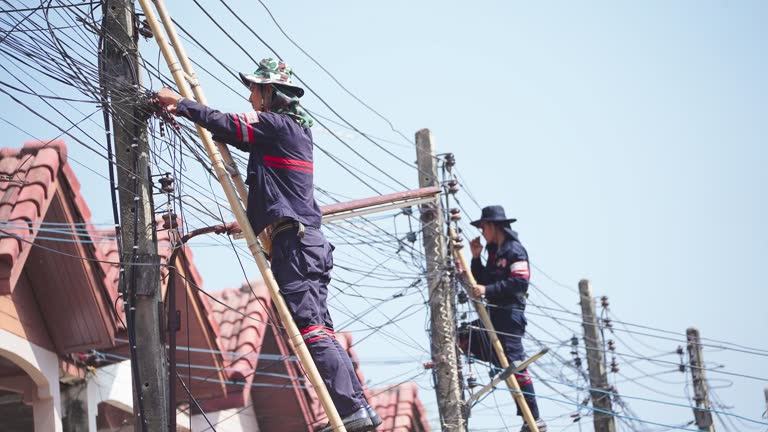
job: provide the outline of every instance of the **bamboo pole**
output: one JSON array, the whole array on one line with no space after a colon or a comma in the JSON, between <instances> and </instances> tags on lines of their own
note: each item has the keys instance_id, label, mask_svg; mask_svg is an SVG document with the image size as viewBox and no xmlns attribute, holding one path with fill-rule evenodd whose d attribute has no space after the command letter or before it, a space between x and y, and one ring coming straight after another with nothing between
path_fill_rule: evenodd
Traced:
<instances>
[{"instance_id":1,"label":"bamboo pole","mask_svg":"<svg viewBox=\"0 0 768 432\"><path fill-rule=\"evenodd\" d=\"M340 432L347 432L333 403L300 332L292 318L286 303L282 296L269 264L259 244L235 189L228 174L228 170L219 148L215 145L209 132L200 126L196 125L200 137L211 161L216 174L239 224L248 246L253 255L274 303L287 332L310 381L314 387L327 416L334 430ZM155 38L182 96L189 98L191 93L187 80L189 76L182 69L174 56L152 8L148 0L138 0L141 6ZM156 5L162 0L155 0Z\"/></svg>"},{"instance_id":2,"label":"bamboo pole","mask_svg":"<svg viewBox=\"0 0 768 432\"><path fill-rule=\"evenodd\" d=\"M472 302L479 316L493 347L502 369L506 369L510 366L503 347L496 333L487 311L483 303L475 298ZM525 421L532 432L539 432L538 428L517 381L513 373L505 381L510 389L513 398L520 408ZM453 227L449 227L449 235L454 254L464 271L469 286L475 286L476 282L471 272L471 268L467 263L464 255L459 248L455 239L457 235Z\"/></svg>"},{"instance_id":3,"label":"bamboo pole","mask_svg":"<svg viewBox=\"0 0 768 432\"><path fill-rule=\"evenodd\" d=\"M207 99L200 85L196 74L188 57L165 6L163 0L152 0L172 46L180 63L182 69L190 86L196 100L203 105L208 105ZM232 167L230 173L238 193L243 203L247 203L247 189L227 146L216 141L216 145L225 163Z\"/></svg>"},{"instance_id":4,"label":"bamboo pole","mask_svg":"<svg viewBox=\"0 0 768 432\"><path fill-rule=\"evenodd\" d=\"M187 55L182 42L179 37L174 24L166 8L163 0L152 0L154 4L167 35L179 61L187 82L190 83L191 90L197 102L207 106L208 102L190 60ZM221 154L224 161L228 166L227 170L231 177L240 198L245 207L247 203L248 190L228 147L221 143L215 141L215 144ZM257 234L264 250L271 253L271 240L267 232Z\"/></svg>"}]
</instances>

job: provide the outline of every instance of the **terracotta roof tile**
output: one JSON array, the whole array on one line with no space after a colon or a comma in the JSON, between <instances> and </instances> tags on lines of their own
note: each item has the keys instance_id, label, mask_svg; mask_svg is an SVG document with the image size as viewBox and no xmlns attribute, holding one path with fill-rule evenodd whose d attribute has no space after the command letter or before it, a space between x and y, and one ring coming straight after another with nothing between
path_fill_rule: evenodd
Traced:
<instances>
[{"instance_id":1,"label":"terracotta roof tile","mask_svg":"<svg viewBox=\"0 0 768 432\"><path fill-rule=\"evenodd\" d=\"M373 397L370 402L385 422L376 430L382 432L426 432L430 431L423 406L418 397L418 386L414 383L405 383L398 386L372 390Z\"/></svg>"},{"instance_id":2,"label":"terracotta roof tile","mask_svg":"<svg viewBox=\"0 0 768 432\"><path fill-rule=\"evenodd\" d=\"M120 258L117 248L117 243L115 239L115 229L101 230L90 229L90 234L93 240L97 259L101 261L100 264L104 274L104 283L110 296L112 302L115 307L115 311L120 318L118 326L121 330L126 330L123 326L125 319L124 302L119 296L119 288L120 268L119 264Z\"/></svg>"},{"instance_id":3,"label":"terracotta roof tile","mask_svg":"<svg viewBox=\"0 0 768 432\"><path fill-rule=\"evenodd\" d=\"M13 238L4 238L0 240L0 259L3 263L7 264L8 267L12 267L16 257L18 256L20 252L21 242Z\"/></svg>"},{"instance_id":4,"label":"terracotta roof tile","mask_svg":"<svg viewBox=\"0 0 768 432\"><path fill-rule=\"evenodd\" d=\"M0 223L5 224L5 230L21 236L35 236L36 230L32 228L44 218L44 214L56 190L60 187L59 181L66 183L70 188L75 198L75 210L83 217L82 222L89 222L90 212L79 193L79 183L70 169L66 169L66 146L63 140L26 142L22 148L5 148L0 151L0 195ZM17 276L12 270L19 259L31 246L29 242L6 235L0 239L0 261L5 264L0 270L0 292L11 292ZM28 231L9 229L15 226L22 229L25 225Z\"/></svg>"},{"instance_id":5,"label":"terracotta roof tile","mask_svg":"<svg viewBox=\"0 0 768 432\"><path fill-rule=\"evenodd\" d=\"M258 357L268 326L269 317L267 311L271 314L273 310L271 301L266 287L262 281L257 281L250 284L256 295L251 292L251 288L245 283L238 289L226 289L212 295L222 303L211 302L213 320L219 323L220 333L220 345L224 351L237 354L224 356L230 380L244 382L247 388L254 380L253 370L257 368ZM363 385L367 398L385 420L385 425L378 431L419 432L428 432L429 428L422 404L418 398L416 384L407 383L393 388L379 391L370 391ZM353 348L353 339L352 334L341 332L336 334L336 338L351 358L360 382L365 383L359 360ZM318 425L327 421L324 412L313 388L309 386L306 390L311 401L310 414L313 424ZM277 332L277 337L284 337L282 332ZM286 345L291 346L286 340Z\"/></svg>"},{"instance_id":6,"label":"terracotta roof tile","mask_svg":"<svg viewBox=\"0 0 768 432\"><path fill-rule=\"evenodd\" d=\"M20 153L18 149L4 148L0 151L0 173L8 175L14 172L18 168L19 162L18 157L19 153Z\"/></svg>"},{"instance_id":7,"label":"terracotta roof tile","mask_svg":"<svg viewBox=\"0 0 768 432\"><path fill-rule=\"evenodd\" d=\"M38 184L28 184L23 188L21 190L16 199L17 203L27 202L31 203L35 206L36 210L35 214L41 214L42 210L41 206L45 203L47 197L46 194L46 190L41 184L37 183Z\"/></svg>"},{"instance_id":8,"label":"terracotta roof tile","mask_svg":"<svg viewBox=\"0 0 768 432\"><path fill-rule=\"evenodd\" d=\"M229 376L232 381L245 381L249 383L253 381L253 376L251 372L255 369L262 341L264 337L269 316L267 311L271 311L272 305L267 289L262 281L245 282L239 289L227 289L211 294L222 303L211 302L211 318L219 325L219 345L226 351L238 355L224 355L225 362L230 369Z\"/></svg>"},{"instance_id":9,"label":"terracotta roof tile","mask_svg":"<svg viewBox=\"0 0 768 432\"><path fill-rule=\"evenodd\" d=\"M49 171L51 176L53 177L58 173L60 166L62 166L65 161L60 158L60 155L56 148L48 147L38 149L35 157L25 158L21 158L20 169L24 172L28 172L41 168ZM26 147L25 150L27 149L32 150L32 147ZM62 148L65 148L62 141ZM29 160L29 164L25 162Z\"/></svg>"},{"instance_id":10,"label":"terracotta roof tile","mask_svg":"<svg viewBox=\"0 0 768 432\"><path fill-rule=\"evenodd\" d=\"M41 203L38 203L27 201L22 202L17 200L17 202L9 216L9 221L23 220L30 222L30 223L38 221L41 215Z\"/></svg>"}]
</instances>

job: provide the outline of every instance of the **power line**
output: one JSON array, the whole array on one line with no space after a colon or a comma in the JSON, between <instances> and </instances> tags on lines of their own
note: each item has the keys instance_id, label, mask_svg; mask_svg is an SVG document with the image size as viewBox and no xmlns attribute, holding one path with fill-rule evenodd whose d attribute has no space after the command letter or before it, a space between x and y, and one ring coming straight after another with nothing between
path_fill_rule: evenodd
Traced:
<instances>
[{"instance_id":1,"label":"power line","mask_svg":"<svg viewBox=\"0 0 768 432\"><path fill-rule=\"evenodd\" d=\"M395 128L394 124L386 117L377 111L352 92L345 86L329 71L288 35L267 6L262 0L258 0L282 34L298 49L304 54L324 72L343 90L362 105L386 122L394 132L398 134L413 147L416 144L402 133L402 132Z\"/></svg>"},{"instance_id":2,"label":"power line","mask_svg":"<svg viewBox=\"0 0 768 432\"><path fill-rule=\"evenodd\" d=\"M8 9L0 10L0 13L10 13L27 12L29 11L36 12L42 8L46 10L49 9L75 8L79 7L98 5L101 2L84 2L80 3L76 3L63 5L53 6L49 5L45 6L40 6L33 8L28 8Z\"/></svg>"}]
</instances>

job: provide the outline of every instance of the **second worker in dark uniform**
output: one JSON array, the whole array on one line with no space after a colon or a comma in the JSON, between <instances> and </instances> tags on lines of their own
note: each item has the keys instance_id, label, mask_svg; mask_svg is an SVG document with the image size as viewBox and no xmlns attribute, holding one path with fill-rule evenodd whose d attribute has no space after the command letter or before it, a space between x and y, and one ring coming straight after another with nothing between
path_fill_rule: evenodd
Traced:
<instances>
[{"instance_id":1,"label":"second worker in dark uniform","mask_svg":"<svg viewBox=\"0 0 768 432\"><path fill-rule=\"evenodd\" d=\"M348 431L357 432L375 429L382 421L367 402L349 356L334 337L334 328L327 306L328 286L333 265L332 247L321 230L321 212L313 195L313 140L310 128L314 122L298 102L304 91L291 82L292 71L284 62L265 58L253 74L240 74L241 80L251 92L249 99L254 111L242 113L223 113L185 98L165 87L158 92L160 102L177 115L185 117L209 130L215 139L249 153L246 183L249 187L247 210L249 220L256 235L270 225L272 240L272 270L287 304ZM328 425L323 431L332 430Z\"/></svg>"},{"instance_id":2,"label":"second worker in dark uniform","mask_svg":"<svg viewBox=\"0 0 768 432\"><path fill-rule=\"evenodd\" d=\"M486 297L490 319L503 346L510 364L524 360L525 356L522 340L527 322L524 313L530 276L527 251L520 242L516 231L512 230L510 226L517 219L507 218L502 206L489 206L482 209L481 218L470 223L474 226L480 228L486 241L487 259L484 265L481 259L482 247L479 237L471 241L470 246L472 255L471 270L477 284L472 289L471 295L476 298ZM488 336L485 331L474 331L470 333L460 334L459 343L475 357L483 361L489 361L499 366ZM517 381L539 429L540 432L546 432L547 426L540 416L532 382L527 369L515 374ZM479 320L472 323L472 327L483 327ZM520 432L529 432L529 426L525 423ZM518 416L522 414L518 407Z\"/></svg>"}]
</instances>

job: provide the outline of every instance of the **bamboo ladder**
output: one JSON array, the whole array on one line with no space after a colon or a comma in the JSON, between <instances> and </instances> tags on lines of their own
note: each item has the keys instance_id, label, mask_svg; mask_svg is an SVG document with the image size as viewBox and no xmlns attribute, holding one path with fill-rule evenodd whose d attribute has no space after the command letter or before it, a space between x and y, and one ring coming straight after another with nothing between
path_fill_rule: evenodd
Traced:
<instances>
[{"instance_id":1,"label":"bamboo ladder","mask_svg":"<svg viewBox=\"0 0 768 432\"><path fill-rule=\"evenodd\" d=\"M243 204L247 202L247 189L226 146L220 143L214 143L210 133L201 126L195 125L220 183L239 224L248 246L254 257L282 321L297 353L301 363L317 393L324 410L334 431L346 432L344 425L311 356L302 336L293 320L256 235L249 222ZM152 0L175 51L174 55L149 0L139 0L140 5L177 86L184 98L195 98L200 104L208 104L196 76L162 0ZM268 237L262 233L261 237L263 244L268 244Z\"/></svg>"},{"instance_id":2,"label":"bamboo ladder","mask_svg":"<svg viewBox=\"0 0 768 432\"><path fill-rule=\"evenodd\" d=\"M510 365L505 353L504 349L496 333L487 311L483 303L477 299L471 299L475 309L480 318L493 347L502 369L507 369ZM507 385L511 391L512 397L520 408L525 421L532 432L539 432L536 422L522 393L514 373L505 379ZM476 282L467 263L464 255L461 251L460 239L457 235L453 227L449 227L449 232L450 242L456 258L459 262L464 271L469 286L475 286Z\"/></svg>"}]
</instances>

